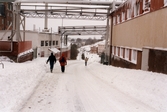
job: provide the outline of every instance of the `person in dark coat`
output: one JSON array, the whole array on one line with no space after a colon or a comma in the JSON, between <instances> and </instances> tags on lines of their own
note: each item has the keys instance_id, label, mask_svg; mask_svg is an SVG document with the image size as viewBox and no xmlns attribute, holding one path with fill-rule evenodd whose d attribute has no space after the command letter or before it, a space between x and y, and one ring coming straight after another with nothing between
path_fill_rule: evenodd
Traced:
<instances>
[{"instance_id":1,"label":"person in dark coat","mask_svg":"<svg viewBox=\"0 0 167 112\"><path fill-rule=\"evenodd\" d=\"M61 68L61 71L64 72L65 70L65 65L67 65L67 61L65 56L62 52L61 58L60 56L59 60Z\"/></svg>"},{"instance_id":2,"label":"person in dark coat","mask_svg":"<svg viewBox=\"0 0 167 112\"><path fill-rule=\"evenodd\" d=\"M86 57L85 60L85 66L87 66L87 63L89 58Z\"/></svg>"},{"instance_id":3,"label":"person in dark coat","mask_svg":"<svg viewBox=\"0 0 167 112\"><path fill-rule=\"evenodd\" d=\"M57 60L56 59L56 58L53 54L52 52L48 59L46 63L50 62L50 67L51 73L53 70L54 64L55 64Z\"/></svg>"}]
</instances>

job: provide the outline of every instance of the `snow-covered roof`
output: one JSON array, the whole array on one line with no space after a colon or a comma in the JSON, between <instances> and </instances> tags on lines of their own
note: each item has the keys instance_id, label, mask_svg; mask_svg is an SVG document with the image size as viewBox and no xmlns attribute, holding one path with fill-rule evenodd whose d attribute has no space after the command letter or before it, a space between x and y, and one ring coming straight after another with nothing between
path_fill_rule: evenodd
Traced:
<instances>
[{"instance_id":1,"label":"snow-covered roof","mask_svg":"<svg viewBox=\"0 0 167 112\"><path fill-rule=\"evenodd\" d=\"M59 53L61 51L56 48L49 48L48 50L52 51L54 53Z\"/></svg>"},{"instance_id":2,"label":"snow-covered roof","mask_svg":"<svg viewBox=\"0 0 167 112\"><path fill-rule=\"evenodd\" d=\"M32 49L30 49L28 50L18 54L18 57L22 56L29 53L34 52L34 50Z\"/></svg>"}]
</instances>

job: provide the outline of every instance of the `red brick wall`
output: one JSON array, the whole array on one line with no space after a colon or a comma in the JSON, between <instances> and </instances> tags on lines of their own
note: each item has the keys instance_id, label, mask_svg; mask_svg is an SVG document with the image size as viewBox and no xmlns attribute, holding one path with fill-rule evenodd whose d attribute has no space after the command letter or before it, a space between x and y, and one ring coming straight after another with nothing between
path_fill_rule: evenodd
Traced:
<instances>
[{"instance_id":1,"label":"red brick wall","mask_svg":"<svg viewBox=\"0 0 167 112\"><path fill-rule=\"evenodd\" d=\"M32 42L30 41L26 41L22 42L18 42L18 53L21 53L28 50L32 48Z\"/></svg>"},{"instance_id":2,"label":"red brick wall","mask_svg":"<svg viewBox=\"0 0 167 112\"><path fill-rule=\"evenodd\" d=\"M12 44L12 48L11 47L11 42L7 41L0 41L0 56L4 55L2 56L7 56L11 58L15 61L17 61L17 58L18 54L26 51L32 48L32 43L31 41L17 42L13 42ZM28 59L32 59L33 57L33 55L28 55L30 56L25 56L20 59L23 60L20 62L26 61ZM11 48L12 50L11 52ZM24 58L25 57L25 60Z\"/></svg>"},{"instance_id":3,"label":"red brick wall","mask_svg":"<svg viewBox=\"0 0 167 112\"><path fill-rule=\"evenodd\" d=\"M151 0L151 11L154 11L159 9L163 7L164 5L164 0Z\"/></svg>"}]
</instances>

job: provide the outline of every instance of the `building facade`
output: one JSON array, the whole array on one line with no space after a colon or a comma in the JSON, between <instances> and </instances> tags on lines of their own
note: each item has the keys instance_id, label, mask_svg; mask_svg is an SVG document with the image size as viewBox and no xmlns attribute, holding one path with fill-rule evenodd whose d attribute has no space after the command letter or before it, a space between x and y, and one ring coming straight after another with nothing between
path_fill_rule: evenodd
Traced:
<instances>
[{"instance_id":1,"label":"building facade","mask_svg":"<svg viewBox=\"0 0 167 112\"><path fill-rule=\"evenodd\" d=\"M167 28L167 20L166 22L167 14L167 0L127 0L126 2L119 7L111 14L111 18L110 19L112 24L111 25L112 30L111 39L111 64L115 66L119 66L129 68L139 69L151 71L156 72L167 73L167 32L165 31Z\"/></svg>"},{"instance_id":2,"label":"building facade","mask_svg":"<svg viewBox=\"0 0 167 112\"><path fill-rule=\"evenodd\" d=\"M0 30L4 30L8 29L11 30L12 28L11 24L13 19L12 18L13 14L12 10L13 12L13 7L12 3L8 2L3 2L5 3L0 3Z\"/></svg>"},{"instance_id":3,"label":"building facade","mask_svg":"<svg viewBox=\"0 0 167 112\"><path fill-rule=\"evenodd\" d=\"M90 52L94 54L97 54L98 52L98 47L96 46L91 46L90 48Z\"/></svg>"},{"instance_id":4,"label":"building facade","mask_svg":"<svg viewBox=\"0 0 167 112\"><path fill-rule=\"evenodd\" d=\"M6 37L1 41L0 42L0 56L3 55L9 56L14 54L12 52L13 48L10 46L14 45L18 45L14 43L21 43L20 44L20 46L15 48L13 52L15 52L14 57L11 59L18 60L15 58L18 58L19 54L32 49L33 51L33 57L31 58L42 57L48 57L52 51L48 50L51 48L55 48L60 49L60 44L61 46L60 40L61 36L57 34L51 33L36 32L32 31L26 31L25 36L25 41L21 42L17 42L15 35L13 38L13 43L10 43L12 42L4 39L8 38ZM0 38L6 32L2 30L0 32ZM11 31L8 31L6 34L6 36L10 35L11 33ZM23 33L21 30L20 34L23 35ZM19 50L22 49L24 50ZM27 55L26 53L25 55Z\"/></svg>"},{"instance_id":5,"label":"building facade","mask_svg":"<svg viewBox=\"0 0 167 112\"><path fill-rule=\"evenodd\" d=\"M99 45L98 43L98 55L100 55L104 52L105 48L105 44L100 43Z\"/></svg>"}]
</instances>

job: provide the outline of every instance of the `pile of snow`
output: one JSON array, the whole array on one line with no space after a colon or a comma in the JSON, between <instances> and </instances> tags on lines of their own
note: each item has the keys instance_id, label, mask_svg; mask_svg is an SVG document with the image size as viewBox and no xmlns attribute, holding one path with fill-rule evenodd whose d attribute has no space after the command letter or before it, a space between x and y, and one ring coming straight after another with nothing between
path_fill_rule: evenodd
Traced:
<instances>
[{"instance_id":1,"label":"pile of snow","mask_svg":"<svg viewBox=\"0 0 167 112\"><path fill-rule=\"evenodd\" d=\"M35 51L32 50L34 49L30 49L26 51L19 54L18 53L18 57L20 57L26 54L28 54Z\"/></svg>"},{"instance_id":2,"label":"pile of snow","mask_svg":"<svg viewBox=\"0 0 167 112\"><path fill-rule=\"evenodd\" d=\"M0 56L0 62L4 63L3 62L3 61L8 62L15 62L9 58L5 56Z\"/></svg>"},{"instance_id":3,"label":"pile of snow","mask_svg":"<svg viewBox=\"0 0 167 112\"><path fill-rule=\"evenodd\" d=\"M122 68L110 66L103 65L98 63L94 64L92 64L89 66L90 68L98 78L109 84L112 84L110 85L124 94L126 94L132 98L134 98L138 101L144 104L149 108L153 108L159 112L167 112L167 106L166 108L167 100L167 88L166 90L167 82L167 75L159 73L155 73L146 71L131 69ZM131 106L135 106L135 103L134 105Z\"/></svg>"},{"instance_id":4,"label":"pile of snow","mask_svg":"<svg viewBox=\"0 0 167 112\"><path fill-rule=\"evenodd\" d=\"M3 59L4 68L0 67L0 112L9 112L16 111L19 107L20 108L19 106L25 103L26 99L31 95L33 91L32 91L37 85L41 79L42 77L46 72L46 71L44 68L44 66L46 59L37 59L23 63L11 63L9 59L5 57L1 57L0 59ZM15 109L17 109L16 110L12 110Z\"/></svg>"}]
</instances>

